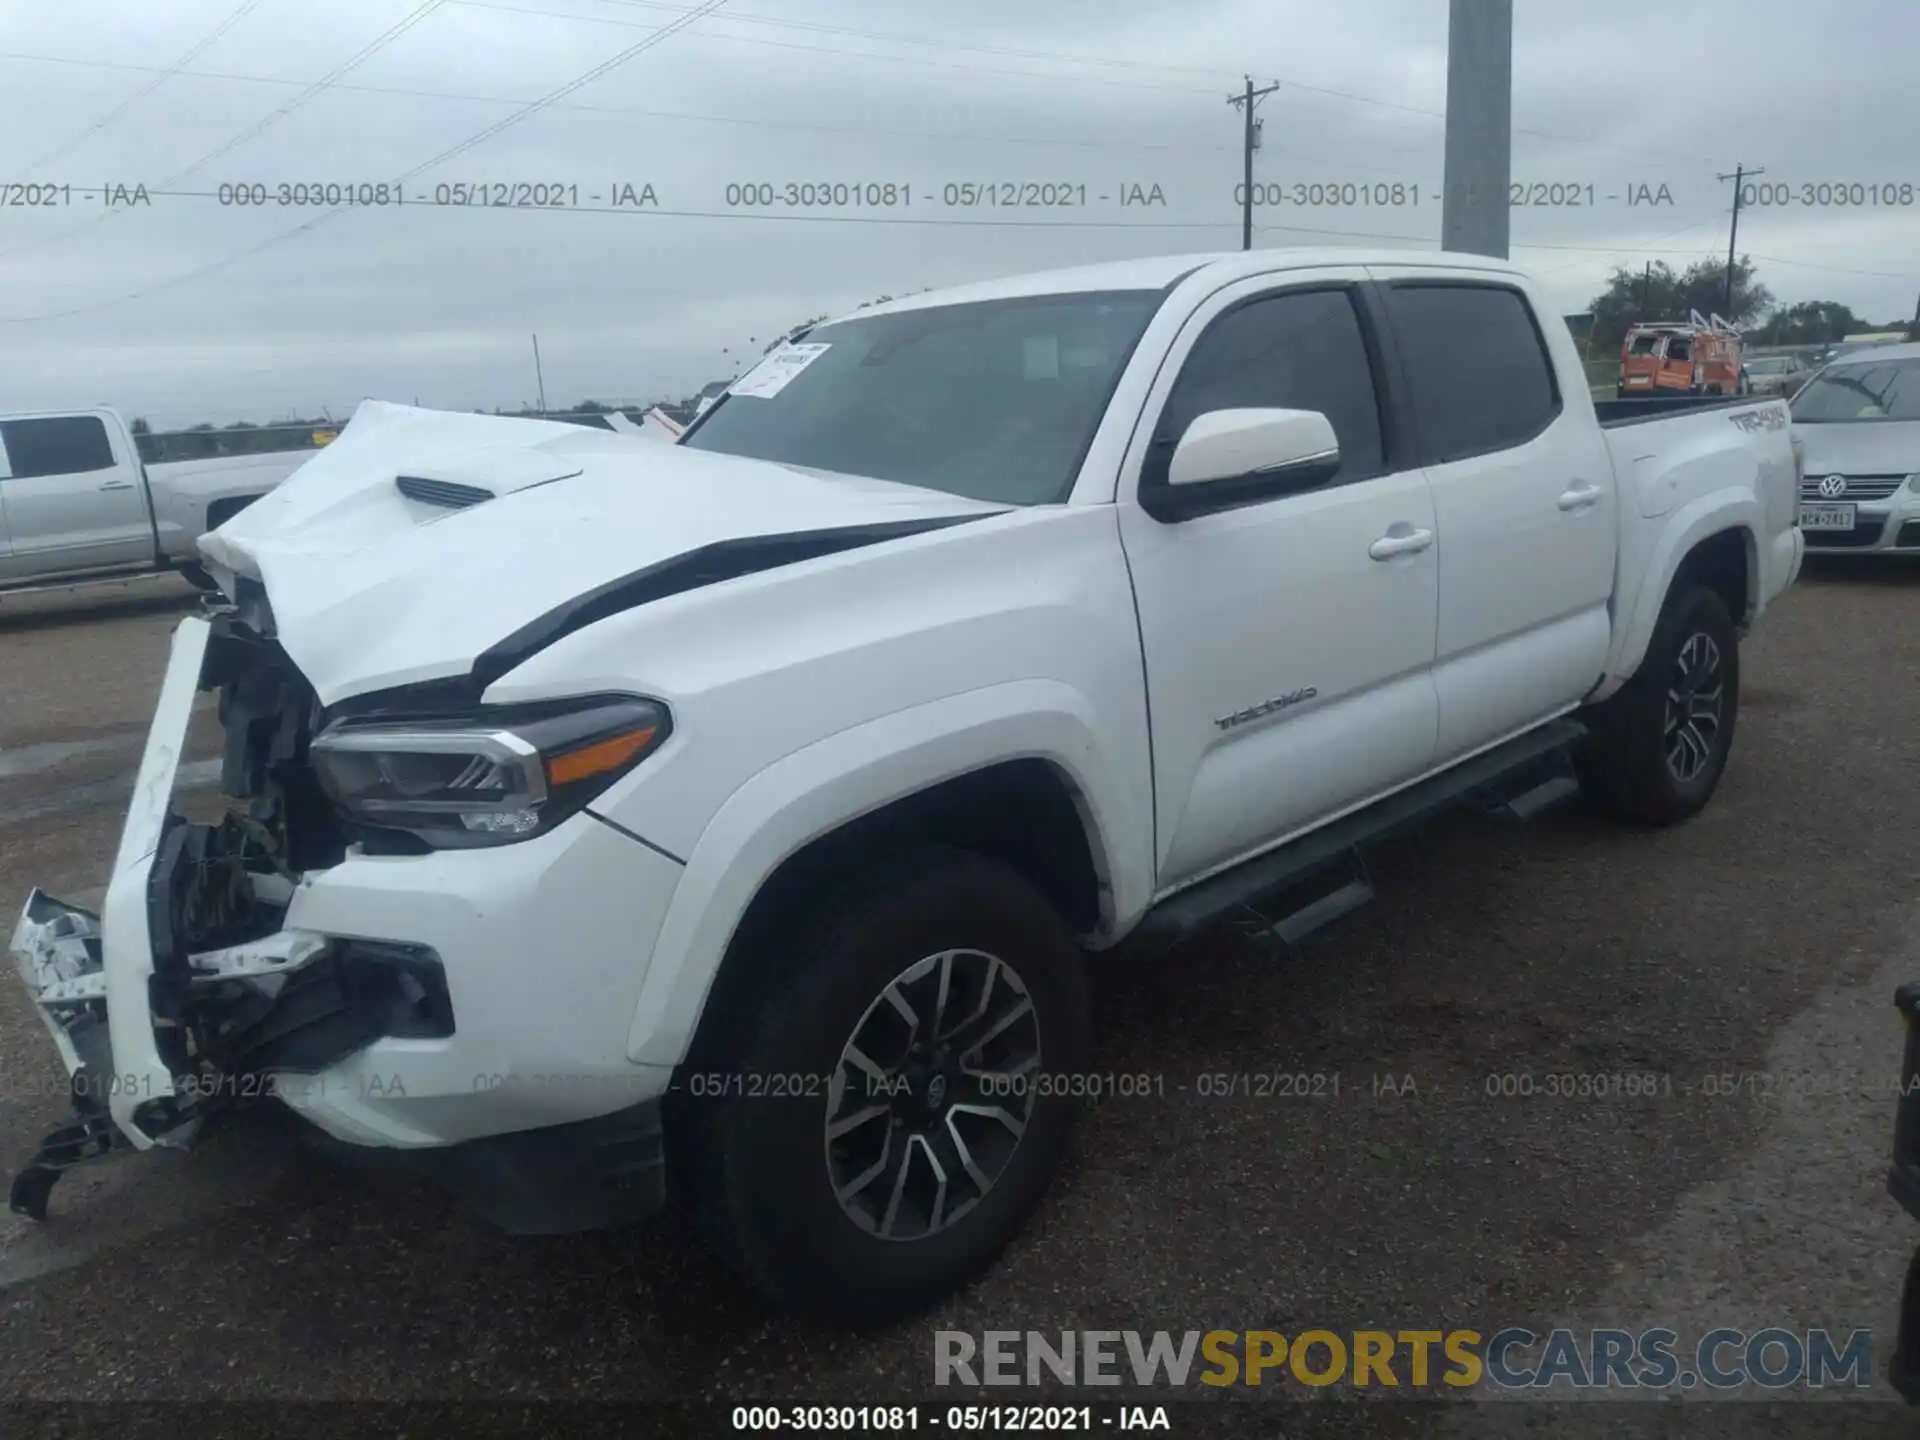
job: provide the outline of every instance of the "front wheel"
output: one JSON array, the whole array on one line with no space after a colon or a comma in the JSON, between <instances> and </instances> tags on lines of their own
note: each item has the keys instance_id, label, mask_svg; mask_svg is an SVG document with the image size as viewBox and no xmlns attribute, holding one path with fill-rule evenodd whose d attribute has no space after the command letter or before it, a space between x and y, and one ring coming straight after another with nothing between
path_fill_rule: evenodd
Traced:
<instances>
[{"instance_id":1,"label":"front wheel","mask_svg":"<svg viewBox=\"0 0 1920 1440\"><path fill-rule=\"evenodd\" d=\"M1584 792L1602 811L1640 824L1667 825L1689 818L1703 808L1716 789L1730 753L1738 711L1739 685L1738 641L1734 623L1721 596L1704 586L1691 586L1671 594L1640 667L1624 687L1586 714L1591 733L1575 759Z\"/></svg>"},{"instance_id":2,"label":"front wheel","mask_svg":"<svg viewBox=\"0 0 1920 1440\"><path fill-rule=\"evenodd\" d=\"M187 562L178 566L178 573L193 586L204 593L217 593L219 588L215 579L203 566L196 562Z\"/></svg>"},{"instance_id":3,"label":"front wheel","mask_svg":"<svg viewBox=\"0 0 1920 1440\"><path fill-rule=\"evenodd\" d=\"M694 1095L683 1124L692 1169L694 1216L722 1256L753 1285L783 1307L851 1321L877 1321L923 1310L961 1287L989 1265L1038 1203L1066 1145L1073 1105L1049 1080L1086 1069L1090 1023L1079 954L1050 906L1017 873L971 854L928 845L867 866L835 893L821 895L761 951L736 957L756 970L755 997L739 1006L735 1034L711 1052L724 1060L687 1078Z\"/></svg>"}]
</instances>

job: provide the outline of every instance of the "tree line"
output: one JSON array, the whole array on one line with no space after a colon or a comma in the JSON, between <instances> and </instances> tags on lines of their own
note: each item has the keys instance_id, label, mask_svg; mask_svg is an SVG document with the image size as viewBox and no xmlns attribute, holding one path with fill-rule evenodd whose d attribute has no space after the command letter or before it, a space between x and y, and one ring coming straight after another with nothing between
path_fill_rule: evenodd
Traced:
<instances>
[{"instance_id":1,"label":"tree line","mask_svg":"<svg viewBox=\"0 0 1920 1440\"><path fill-rule=\"evenodd\" d=\"M1684 320L1692 310L1704 316L1716 314L1742 329L1749 345L1834 344L1849 334L1893 330L1920 339L1920 333L1909 316L1875 324L1838 302L1818 300L1781 305L1758 279L1752 258L1742 256L1733 264L1731 300L1727 288L1727 268L1724 262L1704 258L1679 271L1658 260L1635 269L1617 265L1603 291L1588 304L1593 319L1588 334L1588 353L1599 356L1618 350L1630 326L1641 321Z\"/></svg>"}]
</instances>

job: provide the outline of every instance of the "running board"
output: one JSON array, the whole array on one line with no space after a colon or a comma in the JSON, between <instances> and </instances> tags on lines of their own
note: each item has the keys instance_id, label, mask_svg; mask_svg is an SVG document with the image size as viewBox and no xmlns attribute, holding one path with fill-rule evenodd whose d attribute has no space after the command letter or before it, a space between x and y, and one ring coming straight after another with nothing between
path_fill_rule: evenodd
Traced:
<instances>
[{"instance_id":1,"label":"running board","mask_svg":"<svg viewBox=\"0 0 1920 1440\"><path fill-rule=\"evenodd\" d=\"M1502 780L1530 774L1544 760L1564 753L1586 736L1586 726L1570 718L1550 722L1165 899L1149 911L1130 937L1147 949L1169 949L1229 917L1251 913L1265 922L1257 928L1288 942L1358 908L1374 895L1357 847L1405 830L1463 801L1495 791ZM1345 859L1353 866L1353 879L1276 921L1266 919L1261 903ZM1568 776L1556 775L1504 803L1515 815L1532 815L1570 794ZM1515 801L1527 801L1534 807L1522 812Z\"/></svg>"},{"instance_id":2,"label":"running board","mask_svg":"<svg viewBox=\"0 0 1920 1440\"><path fill-rule=\"evenodd\" d=\"M1297 945L1314 932L1361 908L1374 898L1372 886L1354 880L1321 900L1302 908L1274 926L1271 934L1285 945Z\"/></svg>"},{"instance_id":3,"label":"running board","mask_svg":"<svg viewBox=\"0 0 1920 1440\"><path fill-rule=\"evenodd\" d=\"M1556 775L1509 799L1497 812L1505 817L1523 821L1530 820L1569 801L1580 792L1579 780L1569 775Z\"/></svg>"}]
</instances>

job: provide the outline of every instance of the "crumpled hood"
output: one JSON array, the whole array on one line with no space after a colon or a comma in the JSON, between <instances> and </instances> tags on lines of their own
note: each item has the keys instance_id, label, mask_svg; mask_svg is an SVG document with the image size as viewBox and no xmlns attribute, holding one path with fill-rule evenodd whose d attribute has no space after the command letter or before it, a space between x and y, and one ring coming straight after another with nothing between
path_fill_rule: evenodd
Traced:
<instances>
[{"instance_id":1,"label":"crumpled hood","mask_svg":"<svg viewBox=\"0 0 1920 1440\"><path fill-rule=\"evenodd\" d=\"M335 441L276 489L200 540L211 565L263 583L280 643L326 705L368 691L469 673L488 649L613 582L723 542L875 527L944 524L1006 508L888 482L825 474L559 423L434 411L369 400Z\"/></svg>"}]
</instances>

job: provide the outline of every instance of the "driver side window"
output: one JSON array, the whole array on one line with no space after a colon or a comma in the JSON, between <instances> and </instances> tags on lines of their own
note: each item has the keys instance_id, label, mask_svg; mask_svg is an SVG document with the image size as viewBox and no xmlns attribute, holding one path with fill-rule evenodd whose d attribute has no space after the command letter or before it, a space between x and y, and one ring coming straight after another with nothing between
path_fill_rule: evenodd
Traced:
<instances>
[{"instance_id":1,"label":"driver side window","mask_svg":"<svg viewBox=\"0 0 1920 1440\"><path fill-rule=\"evenodd\" d=\"M1221 314L1197 342L1184 363L1161 416L1150 463L1161 477L1172 451L1194 417L1218 409L1278 407L1322 412L1329 419L1340 447L1340 467L1330 484L1344 484L1385 473L1382 426L1369 355L1349 291L1342 289L1291 292L1252 300Z\"/></svg>"}]
</instances>

